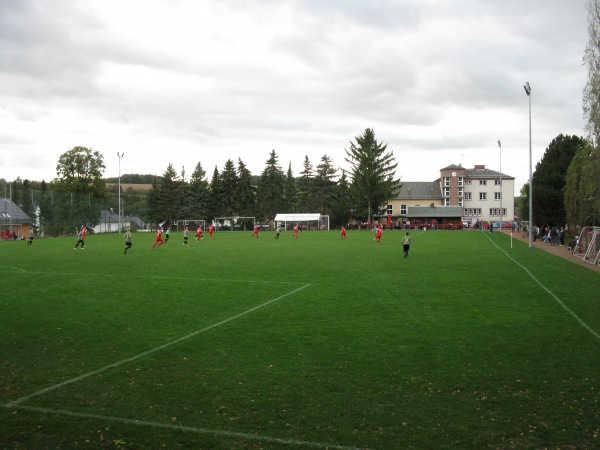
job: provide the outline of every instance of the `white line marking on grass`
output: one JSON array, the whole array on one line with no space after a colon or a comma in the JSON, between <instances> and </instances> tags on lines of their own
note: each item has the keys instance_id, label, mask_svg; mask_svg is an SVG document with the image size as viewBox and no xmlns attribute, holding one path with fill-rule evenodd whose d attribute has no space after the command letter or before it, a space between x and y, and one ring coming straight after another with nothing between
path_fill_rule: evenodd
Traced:
<instances>
[{"instance_id":1,"label":"white line marking on grass","mask_svg":"<svg viewBox=\"0 0 600 450\"><path fill-rule=\"evenodd\" d=\"M299 446L306 447L345 450L359 450L358 448L326 443L272 437L253 434L206 428L170 424L118 417L93 414L72 412L66 410L47 408L28 406L13 406L9 405L1 405L6 408L12 408L29 411L86 419L91 419L116 422L128 425L133 425L187 432L199 434L206 434L210 435L243 439L248 440Z\"/></svg>"},{"instance_id":2,"label":"white line marking on grass","mask_svg":"<svg viewBox=\"0 0 600 450\"><path fill-rule=\"evenodd\" d=\"M507 257L520 267L545 291L566 311L584 328L588 331L595 337L600 340L600 334L593 329L586 323L574 312L560 300L558 296L557 296L544 285L524 266L513 258L503 249L494 242L490 237L486 235L486 236L494 246L504 253Z\"/></svg>"},{"instance_id":3,"label":"white line marking on grass","mask_svg":"<svg viewBox=\"0 0 600 450\"><path fill-rule=\"evenodd\" d=\"M93 371L51 386L15 400L7 404L7 406L14 406L33 398L82 380L105 371L139 359L189 339L207 331L223 325L253 312L275 302L292 295L310 286L310 284L306 284L301 287L259 305L253 307L229 318L221 321L159 346L136 355L105 366Z\"/></svg>"},{"instance_id":4,"label":"white line marking on grass","mask_svg":"<svg viewBox=\"0 0 600 450\"><path fill-rule=\"evenodd\" d=\"M13 269L24 273L28 273L26 271L20 268L15 267L11 266L0 266L0 267L5 268Z\"/></svg>"}]
</instances>

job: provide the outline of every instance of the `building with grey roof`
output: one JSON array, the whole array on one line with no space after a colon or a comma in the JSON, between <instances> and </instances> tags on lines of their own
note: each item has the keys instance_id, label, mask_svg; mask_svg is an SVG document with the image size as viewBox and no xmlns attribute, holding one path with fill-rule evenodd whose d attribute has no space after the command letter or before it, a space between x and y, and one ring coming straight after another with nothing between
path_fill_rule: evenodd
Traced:
<instances>
[{"instance_id":1,"label":"building with grey roof","mask_svg":"<svg viewBox=\"0 0 600 450\"><path fill-rule=\"evenodd\" d=\"M0 229L4 232L8 231L12 234L15 234L20 237L28 238L30 233L30 228L32 224L32 220L30 216L25 213L18 205L8 198L0 198Z\"/></svg>"},{"instance_id":2,"label":"building with grey roof","mask_svg":"<svg viewBox=\"0 0 600 450\"><path fill-rule=\"evenodd\" d=\"M391 199L378 218L404 223L429 223L457 225L462 224L472 225L481 222L495 222L498 227L501 219L504 227L509 226L514 220L514 177L487 168L483 165L475 165L472 169L453 164L441 169L439 178L430 182L402 182L398 193L395 198Z\"/></svg>"}]
</instances>

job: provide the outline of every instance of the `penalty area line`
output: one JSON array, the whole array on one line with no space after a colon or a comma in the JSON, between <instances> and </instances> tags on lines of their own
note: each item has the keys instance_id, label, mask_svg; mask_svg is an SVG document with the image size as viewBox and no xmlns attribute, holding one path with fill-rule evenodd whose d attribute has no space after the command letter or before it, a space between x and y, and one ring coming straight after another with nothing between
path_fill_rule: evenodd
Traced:
<instances>
[{"instance_id":1,"label":"penalty area line","mask_svg":"<svg viewBox=\"0 0 600 450\"><path fill-rule=\"evenodd\" d=\"M358 448L326 443L291 439L287 439L261 435L199 427L188 426L180 424L178 425L134 419L87 413L81 413L59 409L19 405L0 405L5 408L9 408L46 414L58 415L83 419L90 419L114 422L130 425L143 426L158 429L164 429L190 433L201 434L232 438L239 438L248 440L298 446L312 448L335 449L340 450L359 450Z\"/></svg>"},{"instance_id":2,"label":"penalty area line","mask_svg":"<svg viewBox=\"0 0 600 450\"><path fill-rule=\"evenodd\" d=\"M144 357L165 349L203 333L228 323L292 295L310 286L310 283L305 285L249 309L219 322L210 325L179 338L133 356L113 363L92 371L45 388L26 396L20 398L6 404L7 407L13 407L30 399L47 393L63 387L67 385L75 383L113 368L115 368Z\"/></svg>"}]
</instances>

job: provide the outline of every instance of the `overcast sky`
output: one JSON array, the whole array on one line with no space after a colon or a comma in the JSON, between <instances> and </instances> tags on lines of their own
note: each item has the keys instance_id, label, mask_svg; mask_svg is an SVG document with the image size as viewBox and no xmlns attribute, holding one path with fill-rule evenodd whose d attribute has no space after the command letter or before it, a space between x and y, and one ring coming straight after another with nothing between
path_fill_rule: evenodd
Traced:
<instances>
[{"instance_id":1,"label":"overcast sky","mask_svg":"<svg viewBox=\"0 0 600 450\"><path fill-rule=\"evenodd\" d=\"M117 152L124 152L120 172L162 175L170 162L189 176L199 161L210 179L216 165L220 172L227 159L242 160L254 175L260 175L271 150L275 149L284 172L290 163L297 177L306 155L315 167L326 153L337 166L347 168L345 149L367 128L373 128L378 140L387 145L399 164L396 175L404 181L434 181L441 168L454 163L470 168L479 163L498 171L500 167L499 139L502 143L502 173L515 177L515 195L529 178L529 108L523 85L528 80L532 89L532 133L534 170L551 140L561 133L584 136L581 100L587 73L581 61L587 40L587 16L585 0L212 0L17 0L0 0L0 179L53 180L59 155L76 146L90 147L103 153L107 177L119 175Z\"/></svg>"}]
</instances>

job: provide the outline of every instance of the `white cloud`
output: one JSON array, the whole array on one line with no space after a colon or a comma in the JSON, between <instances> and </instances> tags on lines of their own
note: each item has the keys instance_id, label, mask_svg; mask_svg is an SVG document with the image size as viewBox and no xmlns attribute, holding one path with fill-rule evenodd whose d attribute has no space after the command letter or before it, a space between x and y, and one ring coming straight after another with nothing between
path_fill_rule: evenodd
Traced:
<instances>
[{"instance_id":1,"label":"white cloud","mask_svg":"<svg viewBox=\"0 0 600 450\"><path fill-rule=\"evenodd\" d=\"M121 161L121 173L163 173L169 163L188 172L199 162L210 175L216 165L220 170L227 159L242 160L254 174L260 174L271 149L275 149L285 170L291 161L294 173L299 174L306 154L315 166L325 153L338 165L344 165L345 147L369 126L400 161L398 174L404 181L435 180L441 167L451 164L499 166L498 138L502 141L502 172L516 177L517 190L528 179L528 102L522 87L526 80L532 84L532 123L535 165L552 139L559 134L583 134L581 92L585 82L585 68L580 64L587 39L586 11L583 2L507 0L503 2L388 0L206 1L176 0L77 2L71 0L0 2L0 178L53 179L59 155L77 145L92 147L104 154L108 177L117 175L117 151L127 153Z\"/></svg>"}]
</instances>

